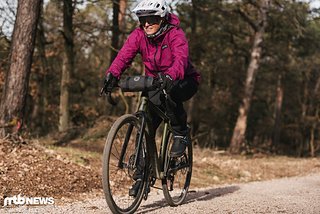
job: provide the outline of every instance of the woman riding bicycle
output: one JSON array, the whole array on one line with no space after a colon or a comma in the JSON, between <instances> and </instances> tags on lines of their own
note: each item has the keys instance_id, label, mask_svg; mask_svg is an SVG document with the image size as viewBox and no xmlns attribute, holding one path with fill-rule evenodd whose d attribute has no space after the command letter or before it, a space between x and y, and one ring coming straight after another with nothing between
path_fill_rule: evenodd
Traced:
<instances>
[{"instance_id":1,"label":"woman riding bicycle","mask_svg":"<svg viewBox=\"0 0 320 214\"><path fill-rule=\"evenodd\" d=\"M136 55L140 52L145 68L145 72L146 76L158 77L160 75L164 82L164 88L176 105L172 106L167 106L163 100L163 93L158 90L148 92L149 99L154 104L165 108L170 118L170 123L173 130L174 143L173 143L170 154L171 157L179 157L184 153L188 140L187 114L183 106L183 102L188 100L197 92L200 79L200 75L195 69L191 63L189 57L189 51L188 42L183 31L179 26L180 22L177 16L169 12L169 7L164 0L142 0L133 10L139 19L140 25L129 36L113 62L106 72L107 78L107 84L112 87L116 85L121 75L130 65ZM151 112L154 131L158 128L162 120L155 112Z\"/></svg>"}]
</instances>

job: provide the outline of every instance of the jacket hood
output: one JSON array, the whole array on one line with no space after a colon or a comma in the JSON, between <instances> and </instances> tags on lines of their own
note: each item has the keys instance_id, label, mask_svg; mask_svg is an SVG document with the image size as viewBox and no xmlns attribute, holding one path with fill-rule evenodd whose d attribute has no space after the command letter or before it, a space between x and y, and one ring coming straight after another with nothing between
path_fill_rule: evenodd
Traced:
<instances>
[{"instance_id":1,"label":"jacket hood","mask_svg":"<svg viewBox=\"0 0 320 214\"><path fill-rule=\"evenodd\" d=\"M170 13L168 15L168 23L173 24L171 25L179 26L180 25L180 21L177 15Z\"/></svg>"}]
</instances>

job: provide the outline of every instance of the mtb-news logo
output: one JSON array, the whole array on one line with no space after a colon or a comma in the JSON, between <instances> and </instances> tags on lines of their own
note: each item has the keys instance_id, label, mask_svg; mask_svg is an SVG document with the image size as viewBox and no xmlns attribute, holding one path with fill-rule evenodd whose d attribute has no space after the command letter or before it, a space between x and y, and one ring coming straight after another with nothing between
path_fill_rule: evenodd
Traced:
<instances>
[{"instance_id":1,"label":"mtb-news logo","mask_svg":"<svg viewBox=\"0 0 320 214\"><path fill-rule=\"evenodd\" d=\"M29 197L21 196L20 194L12 197L8 197L4 198L4 207L14 205L53 205L54 203L54 198L52 197Z\"/></svg>"}]
</instances>

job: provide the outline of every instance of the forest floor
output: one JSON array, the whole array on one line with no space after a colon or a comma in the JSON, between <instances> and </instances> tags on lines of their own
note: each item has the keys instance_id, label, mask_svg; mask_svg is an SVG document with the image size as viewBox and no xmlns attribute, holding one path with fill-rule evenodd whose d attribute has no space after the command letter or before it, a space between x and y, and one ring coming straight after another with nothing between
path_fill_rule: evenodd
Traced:
<instances>
[{"instance_id":1,"label":"forest floor","mask_svg":"<svg viewBox=\"0 0 320 214\"><path fill-rule=\"evenodd\" d=\"M102 164L101 160L104 144L104 138L107 132L96 126L88 131L87 129L86 134L71 141L63 146L54 146L54 138L26 140L18 137L0 140L0 208L3 203L5 197L10 197L21 194L27 197L54 197L56 203L65 203L69 201L81 200L90 195L102 196L101 171ZM283 156L264 155L260 153L247 156L233 156L224 151L217 151L206 149L201 149L196 147L194 150L194 162L192 182L190 188L197 188L212 187L224 184L245 183L252 181L259 181L285 177L299 176L313 173L320 172L320 158L298 158Z\"/></svg>"}]
</instances>

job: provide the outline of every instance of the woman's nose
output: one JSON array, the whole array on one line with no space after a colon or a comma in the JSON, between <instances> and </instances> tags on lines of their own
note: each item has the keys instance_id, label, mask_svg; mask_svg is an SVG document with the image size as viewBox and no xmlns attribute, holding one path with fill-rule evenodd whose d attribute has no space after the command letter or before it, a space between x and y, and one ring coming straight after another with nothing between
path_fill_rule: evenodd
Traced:
<instances>
[{"instance_id":1,"label":"woman's nose","mask_svg":"<svg viewBox=\"0 0 320 214\"><path fill-rule=\"evenodd\" d=\"M146 27L150 25L146 20L144 27L145 26Z\"/></svg>"}]
</instances>

